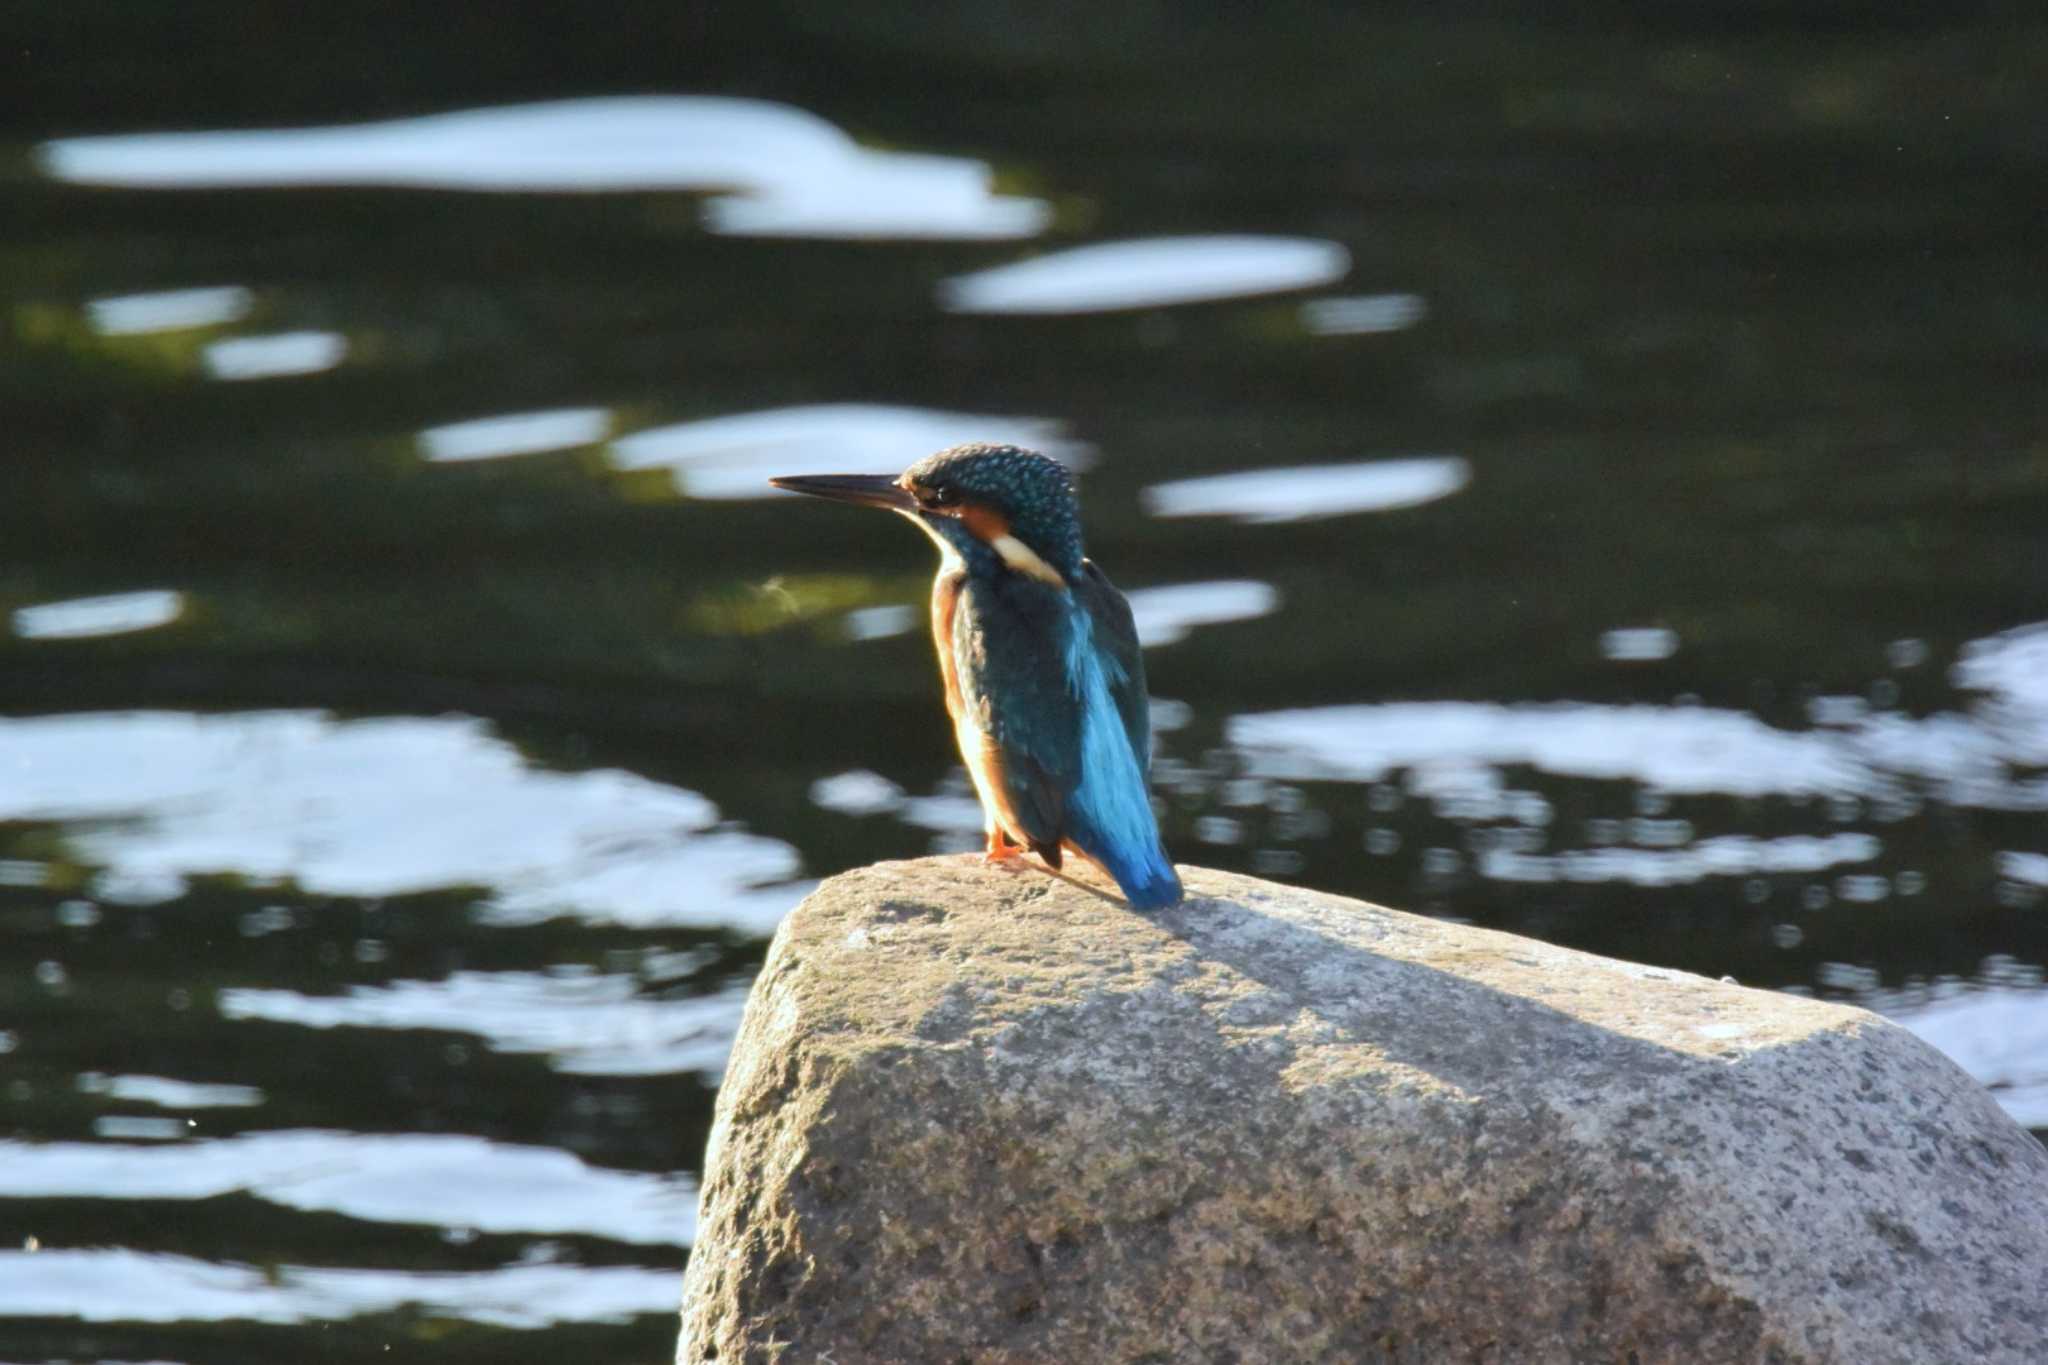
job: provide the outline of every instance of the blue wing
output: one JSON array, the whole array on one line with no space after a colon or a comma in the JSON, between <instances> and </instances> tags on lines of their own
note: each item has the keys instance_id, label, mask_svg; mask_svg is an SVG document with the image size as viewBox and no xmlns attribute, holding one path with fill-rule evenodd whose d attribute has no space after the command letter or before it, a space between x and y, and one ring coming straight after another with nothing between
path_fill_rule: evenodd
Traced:
<instances>
[{"instance_id":1,"label":"blue wing","mask_svg":"<svg viewBox=\"0 0 2048 1365\"><path fill-rule=\"evenodd\" d=\"M1001 786L1016 833L1057 867L1059 845L1065 840L1110 872L1135 908L1152 908L1178 902L1182 889L1160 842L1148 794L1149 735L1143 671L1128 605L1091 565L1072 596L1023 575L967 576L953 612L952 660L962 708L995 748L994 778Z\"/></svg>"},{"instance_id":2,"label":"blue wing","mask_svg":"<svg viewBox=\"0 0 2048 1365\"><path fill-rule=\"evenodd\" d=\"M1092 616L1096 644L1114 665L1109 688L1142 774L1149 778L1151 743L1148 695L1140 645L1131 608L1126 599L1092 560L1084 560L1081 574L1073 585L1074 600Z\"/></svg>"}]
</instances>

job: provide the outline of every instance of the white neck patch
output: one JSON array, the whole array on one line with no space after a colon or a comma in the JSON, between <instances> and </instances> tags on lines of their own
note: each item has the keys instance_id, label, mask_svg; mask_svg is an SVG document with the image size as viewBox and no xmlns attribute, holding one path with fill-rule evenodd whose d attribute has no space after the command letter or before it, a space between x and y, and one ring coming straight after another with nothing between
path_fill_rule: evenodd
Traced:
<instances>
[{"instance_id":1,"label":"white neck patch","mask_svg":"<svg viewBox=\"0 0 2048 1365\"><path fill-rule=\"evenodd\" d=\"M1069 587L1062 575L1033 550L1011 535L1003 533L989 541L990 546L1012 570L1045 582L1063 591Z\"/></svg>"}]
</instances>

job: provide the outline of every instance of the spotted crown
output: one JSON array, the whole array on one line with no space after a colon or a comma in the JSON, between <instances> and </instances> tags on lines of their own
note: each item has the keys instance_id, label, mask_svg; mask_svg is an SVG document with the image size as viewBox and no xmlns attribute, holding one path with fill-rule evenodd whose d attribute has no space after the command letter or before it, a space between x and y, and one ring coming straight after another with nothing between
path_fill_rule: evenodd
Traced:
<instances>
[{"instance_id":1,"label":"spotted crown","mask_svg":"<svg viewBox=\"0 0 2048 1365\"><path fill-rule=\"evenodd\" d=\"M937 492L947 492L994 507L1009 521L1012 533L1069 578L1079 570L1083 552L1076 495L1071 474L1064 465L1036 451L1004 444L970 443L944 449L916 463L903 475L906 483Z\"/></svg>"}]
</instances>

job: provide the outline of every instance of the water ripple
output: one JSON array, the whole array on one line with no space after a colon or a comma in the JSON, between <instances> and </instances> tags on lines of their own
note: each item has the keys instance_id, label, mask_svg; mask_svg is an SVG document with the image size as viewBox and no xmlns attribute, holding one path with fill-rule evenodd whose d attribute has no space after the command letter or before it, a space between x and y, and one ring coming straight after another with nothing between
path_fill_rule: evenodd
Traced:
<instances>
[{"instance_id":1,"label":"water ripple","mask_svg":"<svg viewBox=\"0 0 2048 1365\"><path fill-rule=\"evenodd\" d=\"M564 774L535 767L481 721L458 717L337 720L318 712L290 711L204 716L170 712L100 713L0 720L0 819L67 821L66 848L101 873L94 889L107 898L169 899L194 875L229 872L260 881L289 880L316 894L369 897L465 886L485 887L484 920L523 923L568 913L590 921L650 925L731 926L765 934L802 892L783 884L799 870L796 852L784 842L721 827L715 805L699 794L614 770Z\"/></svg>"},{"instance_id":2,"label":"water ripple","mask_svg":"<svg viewBox=\"0 0 2048 1365\"><path fill-rule=\"evenodd\" d=\"M430 1272L303 1266L253 1266L123 1249L0 1251L0 1317L68 1318L101 1323L246 1321L279 1324L340 1320L416 1306L436 1315L502 1327L531 1330L563 1323L619 1322L639 1314L673 1313L678 1282L676 1268L589 1267L561 1264L518 1264L484 1271Z\"/></svg>"},{"instance_id":3,"label":"water ripple","mask_svg":"<svg viewBox=\"0 0 2048 1365\"><path fill-rule=\"evenodd\" d=\"M695 1236L696 1189L688 1178L594 1168L568 1152L452 1134L356 1134L315 1130L286 1130L147 1147L110 1143L0 1141L0 1197L195 1200L242 1192L282 1207L383 1223L469 1228L485 1232L588 1235L641 1245L688 1246Z\"/></svg>"},{"instance_id":4,"label":"water ripple","mask_svg":"<svg viewBox=\"0 0 2048 1365\"><path fill-rule=\"evenodd\" d=\"M938 292L942 306L952 312L1003 314L1070 314L1151 308L1311 288L1343 278L1350 268L1349 252L1335 242L1307 238L1215 235L1154 238L1080 246L942 281Z\"/></svg>"},{"instance_id":5,"label":"water ripple","mask_svg":"<svg viewBox=\"0 0 2048 1365\"><path fill-rule=\"evenodd\" d=\"M1269 615L1278 609L1281 599L1278 589L1255 580L1222 580L1161 586L1131 591L1129 598L1139 635L1144 647L1155 648L1183 641L1197 627L1247 620Z\"/></svg>"},{"instance_id":6,"label":"water ripple","mask_svg":"<svg viewBox=\"0 0 2048 1365\"><path fill-rule=\"evenodd\" d=\"M377 185L485 192L595 193L656 190L718 192L705 211L712 231L742 235L989 239L1031 236L1049 224L1052 210L1042 200L994 194L990 167L976 159L867 150L825 119L785 104L726 97L652 96L582 99L460 111L415 118L314 128L155 133L69 138L45 142L36 150L40 166L51 178L76 183L158 189L344 185Z\"/></svg>"},{"instance_id":7,"label":"water ripple","mask_svg":"<svg viewBox=\"0 0 2048 1365\"><path fill-rule=\"evenodd\" d=\"M22 639L70 639L106 636L148 630L176 621L185 612L185 594L174 589L155 589L39 604L16 609L12 615L12 631Z\"/></svg>"},{"instance_id":8,"label":"water ripple","mask_svg":"<svg viewBox=\"0 0 2048 1365\"><path fill-rule=\"evenodd\" d=\"M1489 769L1519 765L1560 776L1633 780L1669 793L1744 796L1890 796L1908 776L1933 782L1953 804L2019 810L2048 809L2048 782L2023 776L2017 768L2038 761L2039 734L2002 725L1992 715L1876 716L1853 726L1800 731L1780 730L1747 713L1702 707L1433 702L1324 707L1238 716L1226 731L1259 776L1373 782L1399 769Z\"/></svg>"},{"instance_id":9,"label":"water ripple","mask_svg":"<svg viewBox=\"0 0 2048 1365\"><path fill-rule=\"evenodd\" d=\"M1064 424L1052 419L970 414L904 406L868 404L819 404L765 410L699 420L640 431L612 442L611 459L621 469L671 468L678 492L693 498L742 499L789 496L768 487L768 477L780 475L899 471L929 452L969 441L1007 442L1034 448L1075 468L1085 467L1092 448L1066 436Z\"/></svg>"},{"instance_id":10,"label":"water ripple","mask_svg":"<svg viewBox=\"0 0 2048 1365\"><path fill-rule=\"evenodd\" d=\"M637 978L629 975L469 971L438 981L402 980L379 986L356 986L340 996L311 996L288 989L229 988L219 993L219 1011L228 1019L259 1019L317 1028L348 1027L445 1030L479 1035L493 1051L513 1054L542 1053L562 1073L617 1076L698 1073L715 1078L724 1068L747 996L745 987L681 999L647 999Z\"/></svg>"},{"instance_id":11,"label":"water ripple","mask_svg":"<svg viewBox=\"0 0 2048 1365\"><path fill-rule=\"evenodd\" d=\"M1225 516L1244 522L1268 525L1419 506L1460 492L1471 480L1470 464L1458 457L1435 456L1240 472L1170 482L1146 488L1142 496L1147 513L1162 518Z\"/></svg>"}]
</instances>

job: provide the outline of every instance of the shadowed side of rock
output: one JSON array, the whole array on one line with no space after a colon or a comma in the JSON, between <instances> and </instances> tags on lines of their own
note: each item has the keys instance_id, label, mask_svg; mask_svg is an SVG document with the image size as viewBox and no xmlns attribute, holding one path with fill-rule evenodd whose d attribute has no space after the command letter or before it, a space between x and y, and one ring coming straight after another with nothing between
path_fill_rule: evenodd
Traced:
<instances>
[{"instance_id":1,"label":"shadowed side of rock","mask_svg":"<svg viewBox=\"0 0 2048 1365\"><path fill-rule=\"evenodd\" d=\"M1187 868L1189 902L1149 917L1073 883L952 858L879 865L830 880L785 921L753 993L719 1103L683 1312L679 1362L991 1362L1584 1361L2037 1361L2048 1354L2048 1155L1959 1070L1903 1031L1863 1012L1609 960L1239 876Z\"/></svg>"}]
</instances>

